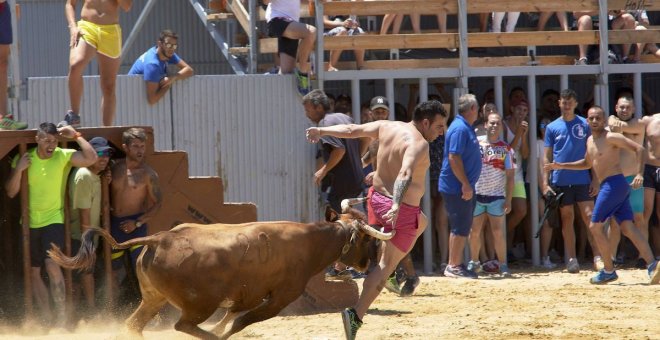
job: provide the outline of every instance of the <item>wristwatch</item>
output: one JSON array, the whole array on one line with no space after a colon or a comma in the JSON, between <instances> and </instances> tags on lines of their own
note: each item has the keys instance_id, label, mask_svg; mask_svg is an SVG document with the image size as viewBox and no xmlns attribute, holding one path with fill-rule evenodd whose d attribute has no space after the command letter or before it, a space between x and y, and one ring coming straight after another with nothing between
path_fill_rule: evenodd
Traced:
<instances>
[{"instance_id":1,"label":"wristwatch","mask_svg":"<svg viewBox=\"0 0 660 340\"><path fill-rule=\"evenodd\" d=\"M136 220L135 224L136 228L140 228L144 223L141 222Z\"/></svg>"}]
</instances>

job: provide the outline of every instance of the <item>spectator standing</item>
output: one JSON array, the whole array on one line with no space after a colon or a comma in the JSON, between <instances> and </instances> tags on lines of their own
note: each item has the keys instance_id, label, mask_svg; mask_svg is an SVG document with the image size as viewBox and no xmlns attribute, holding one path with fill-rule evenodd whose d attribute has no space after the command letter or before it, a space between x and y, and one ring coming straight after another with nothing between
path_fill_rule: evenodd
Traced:
<instances>
[{"instance_id":1,"label":"spectator standing","mask_svg":"<svg viewBox=\"0 0 660 340\"><path fill-rule=\"evenodd\" d=\"M557 170L550 172L548 168L544 168L543 193L546 197L550 193L556 194L560 192L564 193L560 206L560 212L562 224L562 232L567 263L567 272L572 273L579 273L580 267L576 255L574 221L574 203L578 206L579 213L585 225L589 224L594 205L593 198L597 193L598 187L597 182L600 178L591 178L588 170ZM559 103L562 116L546 126L544 146L544 164L548 164L554 161L563 163L576 161L583 158L586 151L586 142L591 133L589 126L584 118L575 115L575 109L578 105L576 93L569 88L561 91ZM592 243L593 255L598 256L597 247ZM551 183L552 187L547 184Z\"/></svg>"},{"instance_id":2,"label":"spectator standing","mask_svg":"<svg viewBox=\"0 0 660 340\"><path fill-rule=\"evenodd\" d=\"M473 214L474 218L469 238L471 259L466 270L477 272L481 271L481 264L479 260L479 254L481 246L481 237L482 229L488 219L493 237L495 251L499 262L500 273L505 277L511 276L508 266L506 248L505 227L505 216L511 209L515 170L517 165L514 161L514 151L507 143L499 138L502 131L502 119L498 113L489 113L485 125L487 135L479 138L479 145L481 150L482 164L480 176L475 186L476 196L476 204Z\"/></svg>"},{"instance_id":3,"label":"spectator standing","mask_svg":"<svg viewBox=\"0 0 660 340\"><path fill-rule=\"evenodd\" d=\"M178 35L170 30L163 30L161 33L156 45L140 56L134 63L128 73L130 75L142 75L146 85L146 91L148 103L152 105L156 104L167 92L176 81L185 79L192 76L194 73L193 69L182 59L175 52L178 48ZM178 66L179 70L176 74L168 77L167 64Z\"/></svg>"},{"instance_id":4,"label":"spectator standing","mask_svg":"<svg viewBox=\"0 0 660 340\"><path fill-rule=\"evenodd\" d=\"M7 195L12 199L20 191L23 172L27 169L29 222L30 232L30 255L31 267L30 272L33 296L46 322L53 321L56 327L63 327L66 321L65 302L65 284L62 269L45 254L52 244L60 248L64 248L65 239L64 228L64 195L67 175L72 166L83 167L92 165L97 159L96 153L91 145L70 125L58 129L53 123L42 123L37 130L35 139L38 147L30 149L20 157L15 157L12 163L12 170L5 184ZM77 142L82 150L64 149L57 146L58 135ZM50 293L43 280L41 272L43 266L49 278ZM51 297L54 303L55 313L52 312L50 303Z\"/></svg>"},{"instance_id":5,"label":"spectator standing","mask_svg":"<svg viewBox=\"0 0 660 340\"><path fill-rule=\"evenodd\" d=\"M300 22L300 0L262 0L269 5L266 10L266 19L269 36L278 38L278 52L280 60L280 74L294 74L296 81L298 91L303 96L307 94L310 90L310 81L311 65L309 61L309 56L312 51L316 37L316 27L306 24ZM296 68L296 60L298 63L298 68Z\"/></svg>"},{"instance_id":6,"label":"spectator standing","mask_svg":"<svg viewBox=\"0 0 660 340\"><path fill-rule=\"evenodd\" d=\"M71 253L76 255L81 245L81 234L90 228L97 228L101 227L101 218L102 208L101 204L102 196L102 175L107 174L109 179L109 172L105 172L114 150L103 137L94 137L89 142L97 154L97 159L95 163L87 167L74 168L71 172L69 181L70 213L70 225L72 244ZM86 304L90 311L95 307L94 275L92 271L85 271L80 274L80 280Z\"/></svg>"},{"instance_id":7,"label":"spectator standing","mask_svg":"<svg viewBox=\"0 0 660 340\"><path fill-rule=\"evenodd\" d=\"M27 124L23 122L19 122L14 120L12 115L8 115L8 91L6 91L8 84L8 64L10 52L10 47L13 41L13 36L10 5L6 0L0 0L0 130L22 130L27 128Z\"/></svg>"},{"instance_id":8,"label":"spectator standing","mask_svg":"<svg viewBox=\"0 0 660 340\"><path fill-rule=\"evenodd\" d=\"M144 130L140 128L130 128L122 133L122 148L127 158L117 160L111 167L112 176L111 189L111 234L119 243L147 235L147 222L157 214L162 204L162 194L157 173L145 162L147 137ZM142 245L126 251L122 250L113 251L112 256L113 273L115 277L115 283L121 282L123 264L122 257L129 256L134 271L138 255L142 249Z\"/></svg>"},{"instance_id":9,"label":"spectator standing","mask_svg":"<svg viewBox=\"0 0 660 340\"><path fill-rule=\"evenodd\" d=\"M76 21L75 8L79 0L67 0L65 6L65 14L70 33L70 52L68 82L71 109L65 114L65 121L75 127L80 126L80 105L83 93L83 72L93 57L96 56L99 68L100 82L103 97L101 102L102 122L105 127L113 124L116 110L116 95L115 91L116 79L120 64L120 58L122 50L122 32L119 23L119 8L127 12L131 8L133 0L100 1L94 0L82 0L81 20Z\"/></svg>"},{"instance_id":10,"label":"spectator standing","mask_svg":"<svg viewBox=\"0 0 660 340\"><path fill-rule=\"evenodd\" d=\"M482 164L479 143L471 125L477 118L479 108L475 95L467 94L459 97L458 108L459 114L454 119L446 133L442 168L440 174L438 188L441 193L448 216L451 231L449 241L449 262L444 273L447 277L477 278L477 274L468 270L463 264L463 252L467 238L470 232L476 200L474 196L474 188L481 171Z\"/></svg>"}]
</instances>

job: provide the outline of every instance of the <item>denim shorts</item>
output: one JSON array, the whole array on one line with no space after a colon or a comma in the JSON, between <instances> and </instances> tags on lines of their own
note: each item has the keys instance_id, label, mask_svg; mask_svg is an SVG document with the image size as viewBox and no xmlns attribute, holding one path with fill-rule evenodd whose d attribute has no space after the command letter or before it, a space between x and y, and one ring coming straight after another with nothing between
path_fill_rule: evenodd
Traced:
<instances>
[{"instance_id":1,"label":"denim shorts","mask_svg":"<svg viewBox=\"0 0 660 340\"><path fill-rule=\"evenodd\" d=\"M484 213L487 213L492 216L502 216L505 214L504 207L505 199L498 199L488 203L482 203L477 200L473 215L474 216L478 216Z\"/></svg>"}]
</instances>

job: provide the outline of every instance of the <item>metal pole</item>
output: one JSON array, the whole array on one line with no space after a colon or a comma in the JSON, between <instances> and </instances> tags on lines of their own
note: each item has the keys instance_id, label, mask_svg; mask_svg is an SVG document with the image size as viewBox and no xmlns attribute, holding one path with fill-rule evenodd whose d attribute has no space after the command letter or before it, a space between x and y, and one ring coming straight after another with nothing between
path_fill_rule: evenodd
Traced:
<instances>
[{"instance_id":1,"label":"metal pole","mask_svg":"<svg viewBox=\"0 0 660 340\"><path fill-rule=\"evenodd\" d=\"M467 0L458 0L458 27L459 39L458 43L459 47L459 72L460 76L457 80L457 86L460 88L468 89L469 64L468 63L468 31L467 8ZM457 104L457 101L453 102Z\"/></svg>"},{"instance_id":2,"label":"metal pole","mask_svg":"<svg viewBox=\"0 0 660 340\"><path fill-rule=\"evenodd\" d=\"M389 78L385 79L386 83L386 98L388 99L389 103L389 115L388 119L391 121L395 121L395 105L394 86L394 82L393 78Z\"/></svg>"},{"instance_id":3,"label":"metal pole","mask_svg":"<svg viewBox=\"0 0 660 340\"><path fill-rule=\"evenodd\" d=\"M360 80L356 78L351 79L351 87L352 107L352 111L353 121L357 123L358 122L362 123L361 120L361 109L360 86Z\"/></svg>"},{"instance_id":4,"label":"metal pole","mask_svg":"<svg viewBox=\"0 0 660 340\"><path fill-rule=\"evenodd\" d=\"M502 83L503 77L501 76L496 76L493 78L494 84L494 90L495 104L498 109L499 113L500 111L500 116L505 117L507 112L505 112L505 108L503 106L503 92ZM479 103L483 105L485 103Z\"/></svg>"},{"instance_id":5,"label":"metal pole","mask_svg":"<svg viewBox=\"0 0 660 340\"><path fill-rule=\"evenodd\" d=\"M250 31L249 42L250 46L249 53L248 72L251 74L255 74L257 71L257 67L259 50L259 46L256 25L258 21L256 0L249 0L248 3L249 8L250 24Z\"/></svg>"},{"instance_id":6,"label":"metal pole","mask_svg":"<svg viewBox=\"0 0 660 340\"><path fill-rule=\"evenodd\" d=\"M136 39L137 35L140 31L145 22L148 15L156 3L157 0L148 0L140 15L137 20L132 29L122 48L120 59L120 63L126 55L126 53L130 48Z\"/></svg>"},{"instance_id":7,"label":"metal pole","mask_svg":"<svg viewBox=\"0 0 660 340\"><path fill-rule=\"evenodd\" d=\"M20 192L21 208L22 234L23 256L24 292L25 315L27 320L32 320L34 315L32 300L31 258L30 253L29 200L28 172L26 169L21 176L21 188ZM27 151L27 145L22 142L19 146L19 152L22 157Z\"/></svg>"},{"instance_id":8,"label":"metal pole","mask_svg":"<svg viewBox=\"0 0 660 340\"><path fill-rule=\"evenodd\" d=\"M642 76L640 72L634 73L633 84L634 82L633 88L634 94L633 92L634 98L634 104L636 108L635 117L639 119L643 116L643 103L642 80Z\"/></svg>"},{"instance_id":9,"label":"metal pole","mask_svg":"<svg viewBox=\"0 0 660 340\"><path fill-rule=\"evenodd\" d=\"M68 182L65 178L64 185L64 203L63 207L64 211L64 253L71 258L72 253L70 215L71 211L70 209L69 198ZM73 281L71 269L67 269L61 268L64 269L65 291L65 312L67 315L66 320L72 320L73 310ZM67 142L60 142L60 148L67 148Z\"/></svg>"},{"instance_id":10,"label":"metal pole","mask_svg":"<svg viewBox=\"0 0 660 340\"><path fill-rule=\"evenodd\" d=\"M535 231L539 229L538 223L539 219L538 204L539 197L538 190L538 173L541 169L538 169L538 151L536 146L538 137L536 128L538 125L536 111L537 113L536 101L536 78L533 74L527 77L527 90L529 102L529 138L530 154L528 159L529 169L528 175L530 179L529 183L530 205L529 211L531 220L529 238L532 247L532 262L534 266L539 266L541 262L540 259L540 239L534 237Z\"/></svg>"},{"instance_id":11,"label":"metal pole","mask_svg":"<svg viewBox=\"0 0 660 340\"><path fill-rule=\"evenodd\" d=\"M569 81L568 74L561 74L560 77L560 93L561 91L561 90L568 89L569 87Z\"/></svg>"},{"instance_id":12,"label":"metal pole","mask_svg":"<svg viewBox=\"0 0 660 340\"><path fill-rule=\"evenodd\" d=\"M433 224L434 219L433 216L435 212L432 209L431 198L430 193L432 189L430 183L431 178L430 177L428 169L425 184L425 194L422 198L422 209L427 215L428 224L423 234L423 252L424 262L423 266L425 274L429 275L433 273L433 230L435 226ZM419 103L424 102L428 100L428 78L419 78ZM411 111L408 115L412 115Z\"/></svg>"},{"instance_id":13,"label":"metal pole","mask_svg":"<svg viewBox=\"0 0 660 340\"><path fill-rule=\"evenodd\" d=\"M600 72L597 76L597 83L594 96L595 104L600 105L606 113L609 113L608 78L608 64L609 60L608 55L609 48L608 47L608 32L607 21L608 15L607 0L598 0L599 8L599 16L602 20L599 26L599 33L600 37L599 42L600 68Z\"/></svg>"},{"instance_id":14,"label":"metal pole","mask_svg":"<svg viewBox=\"0 0 660 340\"><path fill-rule=\"evenodd\" d=\"M319 0L309 0L314 2L315 9L314 10L316 26L317 30L316 31L317 36L316 39L316 52L315 56L316 66L317 88L323 90L324 86L324 78L325 68L324 61L323 26L323 16L324 10L323 5L323 1Z\"/></svg>"}]
</instances>

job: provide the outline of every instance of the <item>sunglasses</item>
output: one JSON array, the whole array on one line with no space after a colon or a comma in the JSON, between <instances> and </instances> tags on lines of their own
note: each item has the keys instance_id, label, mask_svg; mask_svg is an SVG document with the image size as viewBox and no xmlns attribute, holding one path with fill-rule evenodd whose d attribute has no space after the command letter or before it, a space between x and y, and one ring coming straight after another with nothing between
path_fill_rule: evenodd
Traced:
<instances>
[{"instance_id":1,"label":"sunglasses","mask_svg":"<svg viewBox=\"0 0 660 340\"><path fill-rule=\"evenodd\" d=\"M178 47L178 44L166 43L162 44L168 49L175 49L175 51Z\"/></svg>"},{"instance_id":2,"label":"sunglasses","mask_svg":"<svg viewBox=\"0 0 660 340\"><path fill-rule=\"evenodd\" d=\"M100 157L112 157L113 153L113 150L109 149L105 150L99 151L97 151L97 155Z\"/></svg>"}]
</instances>

